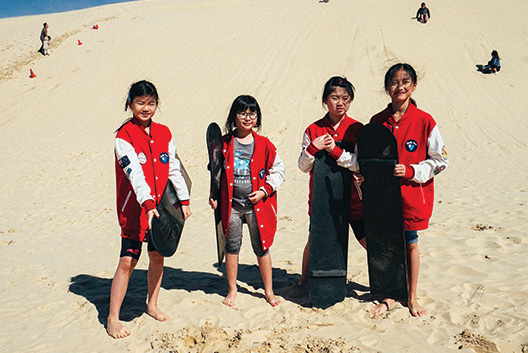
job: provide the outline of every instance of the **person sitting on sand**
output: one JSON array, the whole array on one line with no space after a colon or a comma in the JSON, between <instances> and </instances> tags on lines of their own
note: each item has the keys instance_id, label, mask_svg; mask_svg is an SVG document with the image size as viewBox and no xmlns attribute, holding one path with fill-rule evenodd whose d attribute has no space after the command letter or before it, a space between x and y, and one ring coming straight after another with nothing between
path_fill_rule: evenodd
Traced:
<instances>
[{"instance_id":1,"label":"person sitting on sand","mask_svg":"<svg viewBox=\"0 0 528 353\"><path fill-rule=\"evenodd\" d=\"M430 16L431 18L429 9L427 8L425 2L422 2L420 7L417 12L416 17L418 21L425 24L429 20Z\"/></svg>"},{"instance_id":2,"label":"person sitting on sand","mask_svg":"<svg viewBox=\"0 0 528 353\"><path fill-rule=\"evenodd\" d=\"M487 65L483 66L480 70L481 72L486 73L492 73L496 74L500 71L501 67L500 58L498 52L494 49L491 53L492 58L491 59L488 63Z\"/></svg>"}]
</instances>

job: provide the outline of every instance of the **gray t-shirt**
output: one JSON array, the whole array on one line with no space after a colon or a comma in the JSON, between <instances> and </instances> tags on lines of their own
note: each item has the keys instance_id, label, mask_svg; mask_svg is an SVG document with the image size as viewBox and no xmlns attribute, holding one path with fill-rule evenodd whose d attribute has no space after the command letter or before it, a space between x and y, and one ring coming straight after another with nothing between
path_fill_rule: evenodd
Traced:
<instances>
[{"instance_id":1,"label":"gray t-shirt","mask_svg":"<svg viewBox=\"0 0 528 353\"><path fill-rule=\"evenodd\" d=\"M251 201L249 201L248 196L252 191L250 164L254 149L254 141L248 145L239 143L235 137L234 139L234 174L233 203L243 207L248 207L252 205Z\"/></svg>"}]
</instances>

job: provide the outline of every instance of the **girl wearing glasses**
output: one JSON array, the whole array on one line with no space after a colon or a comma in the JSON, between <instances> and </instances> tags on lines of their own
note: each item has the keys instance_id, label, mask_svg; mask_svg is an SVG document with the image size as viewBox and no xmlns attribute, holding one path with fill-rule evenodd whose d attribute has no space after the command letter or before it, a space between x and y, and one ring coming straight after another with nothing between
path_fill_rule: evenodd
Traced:
<instances>
[{"instance_id":1,"label":"girl wearing glasses","mask_svg":"<svg viewBox=\"0 0 528 353\"><path fill-rule=\"evenodd\" d=\"M225 126L225 134L223 138L223 147L224 165L221 178L221 215L224 231L226 235L226 268L229 290L228 294L222 302L227 306L232 306L236 303L237 289L237 277L239 253L242 242L242 226L245 222L248 226L252 246L257 259L264 286L266 300L273 306L279 305L280 301L274 294L272 284L272 265L269 249L273 243L277 225L277 204L276 191L284 180L284 164L278 155L276 147L266 138L256 133L254 129L259 130L261 126L261 111L258 103L254 97L247 95L241 95L236 98L232 104ZM217 201L210 198L209 202L212 209L216 209Z\"/></svg>"},{"instance_id":2,"label":"girl wearing glasses","mask_svg":"<svg viewBox=\"0 0 528 353\"><path fill-rule=\"evenodd\" d=\"M406 304L412 316L419 317L426 315L426 310L419 304L417 296L417 287L419 268L418 236L417 231L428 228L430 218L432 214L434 199L434 176L438 174L448 166L448 160L444 142L434 119L427 113L417 108L416 103L411 97L417 85L417 73L410 64L400 63L392 66L386 73L384 83L386 91L392 100L385 109L372 117L371 122L382 124L391 130L395 137L398 144L399 163L394 167L394 175L401 178L401 188L406 246L407 250L409 300ZM382 315L395 304L394 299L386 299L371 309L372 314L376 316Z\"/></svg>"}]
</instances>

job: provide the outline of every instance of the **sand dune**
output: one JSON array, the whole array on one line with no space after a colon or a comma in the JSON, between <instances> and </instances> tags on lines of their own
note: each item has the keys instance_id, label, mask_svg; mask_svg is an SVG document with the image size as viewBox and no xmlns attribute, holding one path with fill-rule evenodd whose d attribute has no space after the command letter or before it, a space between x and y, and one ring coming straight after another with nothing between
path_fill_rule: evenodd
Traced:
<instances>
[{"instance_id":1,"label":"sand dune","mask_svg":"<svg viewBox=\"0 0 528 353\"><path fill-rule=\"evenodd\" d=\"M233 352L528 352L527 216L528 128L524 120L528 90L528 26L521 15L528 10L526 1L448 0L428 4L433 18L426 26L412 19L420 2L369 1L243 0L154 0L111 5L67 13L0 20L0 90L3 104L0 120L1 179L0 250L0 352L123 352L128 351ZM365 253L354 241L350 243L347 299L326 310L312 309L305 298L296 296L288 285L299 279L302 252L308 231L307 203L308 178L297 169L302 133L308 124L322 116L321 93L324 82L334 74L347 75L358 91L348 114L365 123L390 101L383 91L383 76L389 65L406 60L421 72L415 96L419 106L435 117L446 141L451 164L437 179L435 211L430 229L420 234L421 269L418 293L429 314L423 318L411 318L406 308L400 306L381 319L369 318L370 301ZM139 78L153 81L161 94L161 105L155 119L172 128L179 154L193 180L192 211L176 256L167 259L159 306L171 315L171 321L161 324L145 314L147 257L141 258L122 309L122 317L134 334L125 340L112 340L105 332L110 286L118 259L119 235L115 207L113 132L128 115L123 110L128 86ZM212 214L207 203L208 181L205 127L212 121L224 124L231 101L241 93L255 95L263 109L263 133L274 142L286 164L286 180L279 192L279 228L272 252L275 291L285 300L277 309L266 304L258 270L247 237L241 253L238 304L232 309L220 304L227 291L225 274L213 266L216 258ZM477 73L474 65L487 63L492 49L499 50L504 68L497 76ZM38 35L43 22L49 22L51 57L40 57ZM38 78L28 78L31 67Z\"/></svg>"}]
</instances>

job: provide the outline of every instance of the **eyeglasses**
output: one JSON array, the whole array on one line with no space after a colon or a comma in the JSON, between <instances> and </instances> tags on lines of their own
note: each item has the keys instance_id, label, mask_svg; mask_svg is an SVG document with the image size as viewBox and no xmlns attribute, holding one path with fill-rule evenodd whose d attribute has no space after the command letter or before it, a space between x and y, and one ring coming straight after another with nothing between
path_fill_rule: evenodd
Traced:
<instances>
[{"instance_id":1,"label":"eyeglasses","mask_svg":"<svg viewBox=\"0 0 528 353\"><path fill-rule=\"evenodd\" d=\"M244 119L249 118L252 120L256 120L257 118L257 114L256 112L252 112L246 113L248 112L243 112L241 113L237 113L237 115L240 119Z\"/></svg>"}]
</instances>

